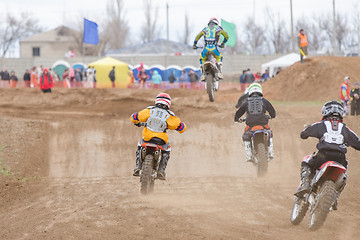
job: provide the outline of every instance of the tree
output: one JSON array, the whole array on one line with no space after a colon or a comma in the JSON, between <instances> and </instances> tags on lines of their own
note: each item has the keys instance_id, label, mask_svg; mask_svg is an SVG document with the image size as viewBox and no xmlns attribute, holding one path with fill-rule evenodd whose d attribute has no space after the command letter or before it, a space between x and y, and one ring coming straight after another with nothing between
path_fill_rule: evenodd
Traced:
<instances>
[{"instance_id":1,"label":"tree","mask_svg":"<svg viewBox=\"0 0 360 240\"><path fill-rule=\"evenodd\" d=\"M145 21L141 29L141 35L140 33L141 41L144 43L149 42L154 40L155 38L159 33L157 23L158 7L153 8L152 4L152 0L143 0L144 4L144 11ZM153 10L154 8L154 12L152 12Z\"/></svg>"},{"instance_id":2,"label":"tree","mask_svg":"<svg viewBox=\"0 0 360 240\"><path fill-rule=\"evenodd\" d=\"M107 7L107 19L104 25L104 29L101 33L101 39L104 45L105 51L111 50L118 49L125 47L128 39L129 33L129 27L124 15L123 10L123 0L115 0L116 4L114 7L113 1L109 1Z\"/></svg>"},{"instance_id":3,"label":"tree","mask_svg":"<svg viewBox=\"0 0 360 240\"><path fill-rule=\"evenodd\" d=\"M188 13L186 12L184 16L184 32L182 38L181 36L182 41L184 44L188 44L189 42L190 32L191 34L192 28L190 27L190 23Z\"/></svg>"},{"instance_id":4,"label":"tree","mask_svg":"<svg viewBox=\"0 0 360 240\"><path fill-rule=\"evenodd\" d=\"M296 38L300 30L300 29L304 29L306 35L309 43L308 47L309 51L318 51L322 49L324 41L326 41L321 33L321 29L320 29L318 24L316 23L319 21L320 17L319 17L314 14L313 14L311 18L307 17L308 16L303 16L297 20L296 27L295 26L296 31L294 32L298 33L294 36ZM295 38L296 44L294 45L298 48L296 39Z\"/></svg>"},{"instance_id":5,"label":"tree","mask_svg":"<svg viewBox=\"0 0 360 240\"><path fill-rule=\"evenodd\" d=\"M275 13L270 10L270 8L266 8L265 11L265 15L268 23L270 23L266 33L267 37L275 51L276 54L288 52L290 48L291 40L291 38L289 32L285 29L287 29L285 20L281 17L280 12ZM268 52L272 52L270 48Z\"/></svg>"},{"instance_id":6,"label":"tree","mask_svg":"<svg viewBox=\"0 0 360 240\"><path fill-rule=\"evenodd\" d=\"M246 47L249 52L253 54L260 54L262 51L262 47L265 40L265 33L264 28L254 23L254 19L252 17L248 17L245 23L244 28L244 32L243 36L244 40L244 43L246 43Z\"/></svg>"},{"instance_id":7,"label":"tree","mask_svg":"<svg viewBox=\"0 0 360 240\"><path fill-rule=\"evenodd\" d=\"M0 26L0 44L1 58L3 59L8 51L15 45L18 41L28 37L34 34L41 32L42 30L38 25L38 20L34 18L30 13L23 12L15 16L8 13L6 16L5 22Z\"/></svg>"}]
</instances>

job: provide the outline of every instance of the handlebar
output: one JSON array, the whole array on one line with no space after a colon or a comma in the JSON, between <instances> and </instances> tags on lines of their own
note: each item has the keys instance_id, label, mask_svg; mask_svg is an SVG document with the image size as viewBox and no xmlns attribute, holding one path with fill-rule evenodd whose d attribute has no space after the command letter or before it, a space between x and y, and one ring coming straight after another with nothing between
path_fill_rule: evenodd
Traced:
<instances>
[{"instance_id":1,"label":"handlebar","mask_svg":"<svg viewBox=\"0 0 360 240\"><path fill-rule=\"evenodd\" d=\"M135 126L140 127L145 126L146 128L147 124L146 122L139 122L138 124L134 124Z\"/></svg>"},{"instance_id":2,"label":"handlebar","mask_svg":"<svg viewBox=\"0 0 360 240\"><path fill-rule=\"evenodd\" d=\"M195 46L194 50L195 49L197 49L201 48L202 49L206 47L204 46ZM225 48L220 46L222 45L219 44L216 44L217 47L221 48Z\"/></svg>"}]
</instances>

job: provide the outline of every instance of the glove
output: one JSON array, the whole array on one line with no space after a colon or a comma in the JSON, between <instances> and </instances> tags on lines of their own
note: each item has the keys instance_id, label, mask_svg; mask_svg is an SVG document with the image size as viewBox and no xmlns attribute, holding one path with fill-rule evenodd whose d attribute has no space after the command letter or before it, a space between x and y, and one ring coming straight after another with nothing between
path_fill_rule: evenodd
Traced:
<instances>
[{"instance_id":1,"label":"glove","mask_svg":"<svg viewBox=\"0 0 360 240\"><path fill-rule=\"evenodd\" d=\"M197 47L195 43L193 45L193 49L197 49Z\"/></svg>"},{"instance_id":2,"label":"glove","mask_svg":"<svg viewBox=\"0 0 360 240\"><path fill-rule=\"evenodd\" d=\"M134 123L135 126L140 127L141 127L141 126L140 122L136 124Z\"/></svg>"},{"instance_id":3,"label":"glove","mask_svg":"<svg viewBox=\"0 0 360 240\"><path fill-rule=\"evenodd\" d=\"M225 44L223 41L220 46L220 48L224 48Z\"/></svg>"}]
</instances>

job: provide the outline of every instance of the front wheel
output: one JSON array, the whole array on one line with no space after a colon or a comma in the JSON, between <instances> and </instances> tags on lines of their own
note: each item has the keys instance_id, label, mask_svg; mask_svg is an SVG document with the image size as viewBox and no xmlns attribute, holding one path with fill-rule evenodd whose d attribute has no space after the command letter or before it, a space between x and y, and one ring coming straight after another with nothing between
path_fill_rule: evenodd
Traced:
<instances>
[{"instance_id":1,"label":"front wheel","mask_svg":"<svg viewBox=\"0 0 360 240\"><path fill-rule=\"evenodd\" d=\"M336 194L336 189L335 184L332 180L328 180L323 183L323 184L316 198L316 200L315 209L311 209L309 222L308 226L311 231L314 231L320 228L324 223L328 214L330 209L334 202Z\"/></svg>"},{"instance_id":2,"label":"front wheel","mask_svg":"<svg viewBox=\"0 0 360 240\"><path fill-rule=\"evenodd\" d=\"M301 198L295 197L295 199L294 206L292 211L290 221L291 219L292 224L297 225L302 221L305 216L308 209L309 204L306 202L305 198Z\"/></svg>"},{"instance_id":3,"label":"front wheel","mask_svg":"<svg viewBox=\"0 0 360 240\"><path fill-rule=\"evenodd\" d=\"M206 74L206 89L209 96L209 99L212 103L215 99L214 86L213 79L213 75L211 74Z\"/></svg>"},{"instance_id":4,"label":"front wheel","mask_svg":"<svg viewBox=\"0 0 360 240\"><path fill-rule=\"evenodd\" d=\"M256 150L257 154L258 162L256 166L257 170L257 175L258 177L262 177L267 173L268 165L267 154L265 145L263 142L259 142L256 146L257 146Z\"/></svg>"},{"instance_id":5,"label":"front wheel","mask_svg":"<svg viewBox=\"0 0 360 240\"><path fill-rule=\"evenodd\" d=\"M140 189L141 194L146 195L152 192L154 187L154 180L152 176L153 166L153 155L149 154L147 155L146 156L144 162L143 160L142 170L140 178L141 186L141 191Z\"/></svg>"}]
</instances>

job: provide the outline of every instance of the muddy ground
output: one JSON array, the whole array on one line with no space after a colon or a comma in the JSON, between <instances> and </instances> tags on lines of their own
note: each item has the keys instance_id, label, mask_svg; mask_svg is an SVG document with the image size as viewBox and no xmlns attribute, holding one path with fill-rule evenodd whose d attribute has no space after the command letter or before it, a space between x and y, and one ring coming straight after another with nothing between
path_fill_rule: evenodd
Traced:
<instances>
[{"instance_id":1,"label":"muddy ground","mask_svg":"<svg viewBox=\"0 0 360 240\"><path fill-rule=\"evenodd\" d=\"M299 183L299 168L303 156L315 150L316 139L301 140L299 135L305 124L319 121L321 105L316 103L292 102L274 102L278 116L269 123L274 133L275 159L270 162L268 175L264 178L256 178L254 166L246 162L241 137L245 125L233 122L234 106L240 94L237 90L218 91L215 103L209 103L205 91L187 90L169 90L173 100L172 110L188 125L188 130L182 134L175 132L169 133L172 146L171 158L167 170L167 181L156 181L154 195L145 197L139 194L139 178L131 176L134 165L136 145L141 136L141 130L130 123L129 118L132 113L152 104L158 90L105 89L55 89L53 93L45 95L34 89L1 89L0 100L0 170L0 239L265 239L302 239L319 239L336 240L358 239L360 218L359 198L360 194L360 154L351 148L347 156L349 160L348 183L339 201L338 210L330 213L324 226L316 232L309 232L307 228L307 218L298 226L293 226L289 219L293 201L293 194ZM359 117L346 117L345 122L356 132L360 134Z\"/></svg>"}]
</instances>

